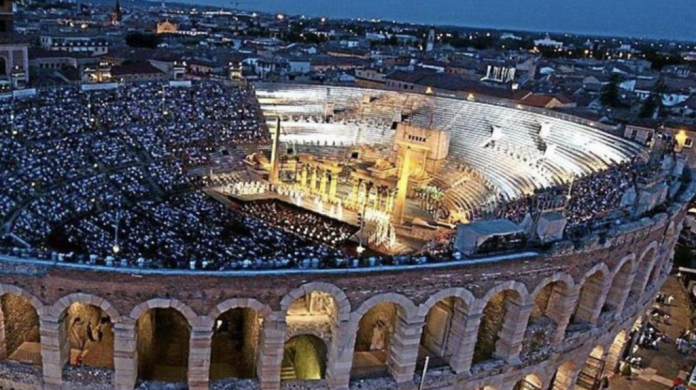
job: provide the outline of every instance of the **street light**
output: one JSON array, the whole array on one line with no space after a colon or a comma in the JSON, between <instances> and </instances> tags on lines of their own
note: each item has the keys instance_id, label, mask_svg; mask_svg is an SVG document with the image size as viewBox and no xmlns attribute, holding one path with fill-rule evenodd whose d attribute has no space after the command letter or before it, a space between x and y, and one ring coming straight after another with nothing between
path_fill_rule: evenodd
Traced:
<instances>
[{"instance_id":1,"label":"street light","mask_svg":"<svg viewBox=\"0 0 696 390\"><path fill-rule=\"evenodd\" d=\"M118 243L119 221L120 223L120 206L119 208L116 215L115 228L115 233L114 244L112 248L114 254L118 254L120 251L120 247Z\"/></svg>"}]
</instances>

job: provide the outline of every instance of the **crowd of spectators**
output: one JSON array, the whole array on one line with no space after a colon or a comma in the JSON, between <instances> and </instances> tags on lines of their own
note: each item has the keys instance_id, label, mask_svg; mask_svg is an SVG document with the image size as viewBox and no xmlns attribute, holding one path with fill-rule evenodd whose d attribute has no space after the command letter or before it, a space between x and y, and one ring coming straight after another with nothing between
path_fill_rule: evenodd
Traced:
<instances>
[{"instance_id":1,"label":"crowd of spectators","mask_svg":"<svg viewBox=\"0 0 696 390\"><path fill-rule=\"evenodd\" d=\"M622 199L627 190L634 186L640 178L648 178L658 172L659 165L643 163L633 161L614 165L606 170L575 178L567 186L557 186L539 190L533 194L510 201L501 201L497 212L497 217L509 219L518 223L522 222L526 215L539 211L548 210L560 210L567 219L568 226L573 227L585 226L592 221L600 220L619 208Z\"/></svg>"},{"instance_id":2,"label":"crowd of spectators","mask_svg":"<svg viewBox=\"0 0 696 390\"><path fill-rule=\"evenodd\" d=\"M240 154L245 145L266 144L268 136L253 91L211 82L196 82L190 87L170 87L165 84L152 82L123 85L116 89L86 92L74 87L41 90L36 97L0 101L0 223L2 245L22 243L37 250L56 249L64 261L123 264L142 267L216 270L239 269L340 267L355 263L357 257L339 249L355 231L353 227L330 218L278 202L260 202L245 204L235 211L196 190L212 181L188 176L191 170L212 165L216 158ZM616 208L625 192L635 181L635 164L624 164L574 180L569 202L564 209L571 225L583 224ZM500 202L496 215L519 222L531 211L567 195L568 187L554 187L514 201ZM451 258L453 237L449 235L440 239L442 245L428 249L417 255L389 257L369 256L368 264L417 264ZM239 177L230 174L216 184L236 183ZM641 170L649 173L655 167L645 166Z\"/></svg>"},{"instance_id":3,"label":"crowd of spectators","mask_svg":"<svg viewBox=\"0 0 696 390\"><path fill-rule=\"evenodd\" d=\"M97 214L67 224L52 247L62 246L62 252L93 255L92 260L113 258L137 267L220 270L309 267L345 259L346 255L339 250L273 227L267 221L234 211L199 191L174 195L164 200L145 200L130 209L117 209ZM118 244L118 254L112 249Z\"/></svg>"},{"instance_id":4,"label":"crowd of spectators","mask_svg":"<svg viewBox=\"0 0 696 390\"><path fill-rule=\"evenodd\" d=\"M257 217L277 227L288 230L296 234L314 241L328 244L335 247L339 246L343 243L352 235L356 233L357 229L343 222L315 213L306 211L297 207L273 201L262 201L258 202L250 202L242 204L242 209L244 213Z\"/></svg>"},{"instance_id":5,"label":"crowd of spectators","mask_svg":"<svg viewBox=\"0 0 696 390\"><path fill-rule=\"evenodd\" d=\"M182 188L190 188L199 183L187 176L187 169L209 165L212 155L224 149L247 143L265 143L267 135L262 129L259 110L252 91L210 82L200 82L188 87L171 87L161 83L130 84L113 90L83 91L76 87L43 89L34 97L11 99L0 102L0 182L0 226L4 227L3 234L10 233L32 246L43 246L51 233L70 220L123 207L128 208L144 200L155 199Z\"/></svg>"}]
</instances>

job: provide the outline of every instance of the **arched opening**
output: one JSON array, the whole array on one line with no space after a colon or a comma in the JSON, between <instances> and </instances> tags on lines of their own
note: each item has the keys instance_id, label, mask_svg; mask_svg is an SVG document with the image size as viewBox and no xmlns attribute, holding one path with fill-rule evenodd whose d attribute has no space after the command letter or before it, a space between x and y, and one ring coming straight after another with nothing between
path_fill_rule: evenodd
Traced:
<instances>
[{"instance_id":1,"label":"arched opening","mask_svg":"<svg viewBox=\"0 0 696 390\"><path fill-rule=\"evenodd\" d=\"M257 351L262 319L257 311L249 308L235 308L222 313L216 318L213 331L211 350L210 379L215 380L229 378L238 378L247 379L256 377L256 365Z\"/></svg>"},{"instance_id":2,"label":"arched opening","mask_svg":"<svg viewBox=\"0 0 696 390\"><path fill-rule=\"evenodd\" d=\"M318 320L322 319L326 320L335 321L338 315L338 307L332 295L321 291L313 291L293 301L288 308L287 313L287 318L291 320L307 320L313 317Z\"/></svg>"},{"instance_id":3,"label":"arched opening","mask_svg":"<svg viewBox=\"0 0 696 390\"><path fill-rule=\"evenodd\" d=\"M629 296L631 301L632 302L642 296L648 280L649 275L651 271L650 266L656 253L655 248L650 248L641 258L638 263L636 274L633 282L631 286L631 291Z\"/></svg>"},{"instance_id":4,"label":"arched opening","mask_svg":"<svg viewBox=\"0 0 696 390\"><path fill-rule=\"evenodd\" d=\"M429 362L429 367L435 368L449 365L452 357L456 354L463 337L463 329L461 325L464 324L468 308L462 299L454 297L449 297L440 301L431 308L428 312L421 337L419 353L419 360L424 359L427 355L431 358Z\"/></svg>"},{"instance_id":5,"label":"arched opening","mask_svg":"<svg viewBox=\"0 0 696 390\"><path fill-rule=\"evenodd\" d=\"M610 373L615 372L619 367L619 363L626 358L628 352L627 347L629 343L629 334L627 330L622 330L617 334L612 343L607 354L605 368L604 372Z\"/></svg>"},{"instance_id":6,"label":"arched opening","mask_svg":"<svg viewBox=\"0 0 696 390\"><path fill-rule=\"evenodd\" d=\"M648 280L646 284L646 289L649 289L654 286L658 279L661 271L662 265L661 261L656 260L651 269Z\"/></svg>"},{"instance_id":7,"label":"arched opening","mask_svg":"<svg viewBox=\"0 0 696 390\"><path fill-rule=\"evenodd\" d=\"M602 270L597 270L586 279L581 289L575 311L572 317L572 324L593 325L597 322L604 301L602 292L603 292L606 276Z\"/></svg>"},{"instance_id":8,"label":"arched opening","mask_svg":"<svg viewBox=\"0 0 696 390\"><path fill-rule=\"evenodd\" d=\"M499 343L504 324L508 321L513 310L517 308L521 303L521 296L516 290L506 290L498 293L489 299L483 311L479 327L477 340L474 351L473 364L476 364L496 358L500 358L499 353Z\"/></svg>"},{"instance_id":9,"label":"arched opening","mask_svg":"<svg viewBox=\"0 0 696 390\"><path fill-rule=\"evenodd\" d=\"M137 335L138 370L138 379L146 381L179 382L185 382L187 378L190 332L190 328L186 317L178 311L172 308L154 308L148 310L141 315L136 323Z\"/></svg>"},{"instance_id":10,"label":"arched opening","mask_svg":"<svg viewBox=\"0 0 696 390\"><path fill-rule=\"evenodd\" d=\"M517 382L513 388L513 390L541 390L542 386L542 382L540 378L536 375L530 374L521 379Z\"/></svg>"},{"instance_id":11,"label":"arched opening","mask_svg":"<svg viewBox=\"0 0 696 390\"><path fill-rule=\"evenodd\" d=\"M111 319L100 307L75 301L63 312L60 325L65 331L61 331L61 348L67 348L68 364L72 366L113 369L114 345L114 337Z\"/></svg>"},{"instance_id":12,"label":"arched opening","mask_svg":"<svg viewBox=\"0 0 696 390\"><path fill-rule=\"evenodd\" d=\"M313 335L299 335L289 339L285 344L281 372L281 381L296 380L319 380L324 378L326 368L327 352L327 347L323 340Z\"/></svg>"},{"instance_id":13,"label":"arched opening","mask_svg":"<svg viewBox=\"0 0 696 390\"><path fill-rule=\"evenodd\" d=\"M626 261L621 267L614 277L611 284L606 300L606 305L610 310L617 311L624 306L628 290L630 290L630 277L632 265L632 261Z\"/></svg>"},{"instance_id":14,"label":"arched opening","mask_svg":"<svg viewBox=\"0 0 696 390\"><path fill-rule=\"evenodd\" d=\"M576 381L577 366L573 361L568 361L558 368L552 380L553 386L550 388L555 389L573 389Z\"/></svg>"},{"instance_id":15,"label":"arched opening","mask_svg":"<svg viewBox=\"0 0 696 390\"><path fill-rule=\"evenodd\" d=\"M40 338L40 326L38 313L28 300L20 296L12 294L6 294L0 297L0 359L25 363L39 366L41 365Z\"/></svg>"},{"instance_id":16,"label":"arched opening","mask_svg":"<svg viewBox=\"0 0 696 390\"><path fill-rule=\"evenodd\" d=\"M534 301L534 305L530 316L523 343L522 353L527 354L536 351L545 346L551 346L555 332L564 315L563 306L563 298L569 295L569 287L567 283L563 281L555 281L545 285L542 289L537 292Z\"/></svg>"},{"instance_id":17,"label":"arched opening","mask_svg":"<svg viewBox=\"0 0 696 390\"><path fill-rule=\"evenodd\" d=\"M576 384L579 387L587 389L596 389L602 377L604 371L605 361L604 359L605 355L604 347L600 346L596 346L592 351L585 362L581 369L577 379Z\"/></svg>"},{"instance_id":18,"label":"arched opening","mask_svg":"<svg viewBox=\"0 0 696 390\"><path fill-rule=\"evenodd\" d=\"M402 309L396 304L389 302L382 302L373 307L363 315L359 322L354 351L353 364L351 374L351 378L358 379L371 376L387 374L387 360L392 336L394 332L395 328L396 319Z\"/></svg>"},{"instance_id":19,"label":"arched opening","mask_svg":"<svg viewBox=\"0 0 696 390\"><path fill-rule=\"evenodd\" d=\"M0 56L0 77L2 77L6 76L8 72L7 69L7 62L5 58L6 57Z\"/></svg>"}]
</instances>

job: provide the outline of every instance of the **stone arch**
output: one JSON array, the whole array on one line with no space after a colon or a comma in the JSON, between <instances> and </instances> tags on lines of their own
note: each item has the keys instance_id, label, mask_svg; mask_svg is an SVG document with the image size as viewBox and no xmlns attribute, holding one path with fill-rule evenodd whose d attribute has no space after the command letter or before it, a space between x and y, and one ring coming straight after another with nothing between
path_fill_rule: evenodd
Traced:
<instances>
[{"instance_id":1,"label":"stone arch","mask_svg":"<svg viewBox=\"0 0 696 390\"><path fill-rule=\"evenodd\" d=\"M466 289L460 288L449 288L436 293L418 307L418 316L425 320L419 345L419 349L425 355L431 357L431 367L448 366L456 372L464 370L459 358L465 338L465 332L464 327L471 308L475 301L474 295Z\"/></svg>"},{"instance_id":2,"label":"stone arch","mask_svg":"<svg viewBox=\"0 0 696 390\"><path fill-rule=\"evenodd\" d=\"M409 298L397 293L384 293L373 296L361 304L360 307L351 314L351 323L356 324L359 322L363 315L375 306L381 303L393 303L395 304L405 311L405 313L409 318L414 317L418 317L418 309L414 303Z\"/></svg>"},{"instance_id":3,"label":"stone arch","mask_svg":"<svg viewBox=\"0 0 696 390\"><path fill-rule=\"evenodd\" d=\"M663 259L667 258L663 256L656 256L656 260L652 263L647 275L648 275L645 286L646 289L651 286L656 282L659 277L662 267L664 263Z\"/></svg>"},{"instance_id":4,"label":"stone arch","mask_svg":"<svg viewBox=\"0 0 696 390\"><path fill-rule=\"evenodd\" d=\"M193 329L212 325L212 321L206 316L198 317L194 311L187 305L175 299L151 299L134 307L129 316L135 323L137 360L137 379L143 380L168 381L177 382L186 381L189 377L191 353L191 344L193 337ZM168 367L167 374L163 377L163 367Z\"/></svg>"},{"instance_id":5,"label":"stone arch","mask_svg":"<svg viewBox=\"0 0 696 390\"><path fill-rule=\"evenodd\" d=\"M565 285L569 290L575 289L575 283L573 279L569 274L561 272L557 272L550 276L545 278L539 282L537 286L530 294L530 300L533 301L544 288L553 283L561 283Z\"/></svg>"},{"instance_id":6,"label":"stone arch","mask_svg":"<svg viewBox=\"0 0 696 390\"><path fill-rule=\"evenodd\" d=\"M559 272L542 280L530 295L531 310L525 334L522 351L523 354L528 354L548 345L553 344L558 335L567 324L570 315L567 310L567 303L568 297L572 296L575 290L575 285L571 276L565 273Z\"/></svg>"},{"instance_id":7,"label":"stone arch","mask_svg":"<svg viewBox=\"0 0 696 390\"><path fill-rule=\"evenodd\" d=\"M32 294L21 288L16 286L0 283L0 296L4 295L9 294L15 295L23 298L30 303L40 317L41 316L47 313L50 306L45 305L36 297Z\"/></svg>"},{"instance_id":8,"label":"stone arch","mask_svg":"<svg viewBox=\"0 0 696 390\"><path fill-rule=\"evenodd\" d=\"M67 363L71 365L92 367L113 368L114 340L113 325L121 321L121 316L118 310L108 301L98 296L84 293L72 293L58 300L50 309L51 315L58 321L59 331L60 360L63 364Z\"/></svg>"},{"instance_id":9,"label":"stone arch","mask_svg":"<svg viewBox=\"0 0 696 390\"><path fill-rule=\"evenodd\" d=\"M613 339L608 349L604 373L612 373L619 368L619 364L623 359L626 352L626 347L628 346L630 337L628 329L623 329L616 334L616 335Z\"/></svg>"},{"instance_id":10,"label":"stone arch","mask_svg":"<svg viewBox=\"0 0 696 390\"><path fill-rule=\"evenodd\" d=\"M486 294L475 302L472 308L472 312L479 314L482 313L488 302L491 298L500 293L506 291L514 291L520 296L520 305L527 305L531 299L527 289L523 284L516 281L507 281L497 285L486 292Z\"/></svg>"},{"instance_id":11,"label":"stone arch","mask_svg":"<svg viewBox=\"0 0 696 390\"><path fill-rule=\"evenodd\" d=\"M184 316L187 320L190 327L196 326L199 322L199 318L193 309L179 300L173 299L164 299L154 298L156 299L151 299L138 305L133 308L129 315L130 319L137 321L143 313L151 309L166 309L170 308L175 310Z\"/></svg>"},{"instance_id":12,"label":"stone arch","mask_svg":"<svg viewBox=\"0 0 696 390\"><path fill-rule=\"evenodd\" d=\"M40 319L48 312L48 308L36 297L19 287L0 283L0 360L14 359L15 352L22 356L15 359L28 360L35 365L42 365L43 361L41 354L36 352L41 339L41 324Z\"/></svg>"},{"instance_id":13,"label":"stone arch","mask_svg":"<svg viewBox=\"0 0 696 390\"><path fill-rule=\"evenodd\" d=\"M552 379L552 389L573 389L583 363L584 362L576 360L570 360L559 366L554 375Z\"/></svg>"},{"instance_id":14,"label":"stone arch","mask_svg":"<svg viewBox=\"0 0 696 390\"><path fill-rule=\"evenodd\" d=\"M319 380L324 378L326 370L328 348L324 340L312 334L298 334L285 341L281 373L281 380Z\"/></svg>"},{"instance_id":15,"label":"stone arch","mask_svg":"<svg viewBox=\"0 0 696 390\"><path fill-rule=\"evenodd\" d=\"M636 273L631 288L631 292L634 296L638 297L642 296L643 292L647 285L649 276L652 269L652 265L657 261L658 246L657 241L652 241L642 252L636 267Z\"/></svg>"},{"instance_id":16,"label":"stone arch","mask_svg":"<svg viewBox=\"0 0 696 390\"><path fill-rule=\"evenodd\" d=\"M217 305L209 312L208 316L214 320L221 314L229 310L239 308L246 308L255 310L264 318L268 317L272 311L270 307L254 299L246 298L233 298L224 301Z\"/></svg>"},{"instance_id":17,"label":"stone arch","mask_svg":"<svg viewBox=\"0 0 696 390\"><path fill-rule=\"evenodd\" d=\"M396 293L387 293L374 296L364 302L356 311L352 313L348 332L354 335L352 343L353 354L351 375L351 379L359 379L379 373L384 375L389 371L397 382L411 381L415 365L415 358L423 324L423 318L417 315L417 308L409 298ZM414 359L403 359L402 356L410 356Z\"/></svg>"},{"instance_id":18,"label":"stone arch","mask_svg":"<svg viewBox=\"0 0 696 390\"><path fill-rule=\"evenodd\" d=\"M442 290L433 295L418 307L418 315L422 317L426 316L432 307L442 300L448 298L458 298L465 304L466 308L472 308L476 300L475 296L469 291L463 288L447 288L449 289Z\"/></svg>"},{"instance_id":19,"label":"stone arch","mask_svg":"<svg viewBox=\"0 0 696 390\"><path fill-rule=\"evenodd\" d=\"M611 284L606 299L606 304L616 311L617 316L621 314L629 296L631 285L635 276L636 263L634 254L630 254L621 259L610 276Z\"/></svg>"},{"instance_id":20,"label":"stone arch","mask_svg":"<svg viewBox=\"0 0 696 390\"><path fill-rule=\"evenodd\" d=\"M511 390L541 390L543 385L542 379L540 375L532 373L524 376L517 381Z\"/></svg>"},{"instance_id":21,"label":"stone arch","mask_svg":"<svg viewBox=\"0 0 696 390\"><path fill-rule=\"evenodd\" d=\"M212 333L211 337L209 379L214 380L232 378L250 379L256 377L256 370L259 342L261 335L261 322L269 317L271 313L270 307L254 299L233 298L222 302L213 308L207 317L211 322Z\"/></svg>"},{"instance_id":22,"label":"stone arch","mask_svg":"<svg viewBox=\"0 0 696 390\"><path fill-rule=\"evenodd\" d=\"M477 333L477 338L474 347L473 363L477 364L488 360L497 358L510 361L520 354L522 338L518 333L523 332L527 325L530 312L529 307L529 295L526 288L523 284L513 281L508 281L497 285L489 290L484 297L477 301L472 311L475 316L481 315Z\"/></svg>"},{"instance_id":23,"label":"stone arch","mask_svg":"<svg viewBox=\"0 0 696 390\"><path fill-rule=\"evenodd\" d=\"M604 262L597 264L584 274L582 278L576 285L580 290L586 282L588 278L589 278L598 272L602 272L602 276L607 279L611 273L608 267Z\"/></svg>"},{"instance_id":24,"label":"stone arch","mask_svg":"<svg viewBox=\"0 0 696 390\"><path fill-rule=\"evenodd\" d=\"M348 321L350 318L351 308L351 304L343 290L332 284L321 282L312 282L303 285L285 295L280 301L281 311L286 313L292 303L296 300L304 296L313 292L322 292L328 294L332 297L337 310L337 319L340 321Z\"/></svg>"},{"instance_id":25,"label":"stone arch","mask_svg":"<svg viewBox=\"0 0 696 390\"><path fill-rule=\"evenodd\" d=\"M53 304L50 310L51 314L58 319L65 315L67 309L74 303L80 303L97 307L104 311L111 319L114 324L121 320L121 316L117 309L108 301L98 296L84 293L74 293L63 297Z\"/></svg>"},{"instance_id":26,"label":"stone arch","mask_svg":"<svg viewBox=\"0 0 696 390\"><path fill-rule=\"evenodd\" d=\"M574 323L582 323L592 325L596 324L604 306L606 295L606 291L609 286L609 278L610 272L605 263L599 263L590 269L583 277L580 283L578 283L579 288L579 292L577 301L572 319Z\"/></svg>"}]
</instances>

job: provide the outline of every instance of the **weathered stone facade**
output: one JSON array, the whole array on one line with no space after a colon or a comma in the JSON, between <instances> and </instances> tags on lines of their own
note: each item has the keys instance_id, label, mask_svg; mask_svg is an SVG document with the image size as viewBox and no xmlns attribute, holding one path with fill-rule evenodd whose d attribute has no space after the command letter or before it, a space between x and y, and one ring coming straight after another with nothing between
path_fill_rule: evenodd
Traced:
<instances>
[{"instance_id":1,"label":"weathered stone facade","mask_svg":"<svg viewBox=\"0 0 696 390\"><path fill-rule=\"evenodd\" d=\"M214 321L222 314L237 307L255 311L250 321L260 324L258 330L245 329L256 341L254 361L257 379L247 383L252 388L268 389L379 389L395 387L415 388L420 381L418 366L421 341L432 308L441 302L450 320L442 347L445 366L431 370L425 379L425 389L482 389L511 390L518 381L528 377L547 388L555 374L554 390L571 389L584 362L594 348L601 345L608 370L613 369L626 341L625 332L641 317L671 269L671 256L686 209L682 202L650 218L618 227L607 234L591 237L581 248L564 241L548 252L492 258L473 264L453 263L433 264L403 269L361 269L357 270L254 273L198 273L105 269L14 259L0 259L0 294L24 298L38 314L41 335L42 377L15 378L16 388L60 389L75 386L64 374L67 361L64 316L74 302L97 306L112 320L114 335L113 389L133 390L140 378L139 373L153 356L146 346L153 340L138 335L145 326L157 326L152 309L175 309L187 323L188 385L191 390L228 387L245 380L209 383ZM315 382L280 382L284 347L289 335L313 334L326 343L325 379ZM356 380L350 377L355 351L375 342L360 334L360 322L375 322L387 311L385 302L393 306L392 324L387 324L386 360L387 378ZM288 312L295 301L316 291L331 296L334 306L321 312L322 325L305 331ZM492 358L473 365L475 349L480 348L480 326L497 312L500 316L494 336L487 343ZM551 343L547 346L525 343L525 337L534 334ZM0 332L0 345L12 338Z\"/></svg>"}]
</instances>

